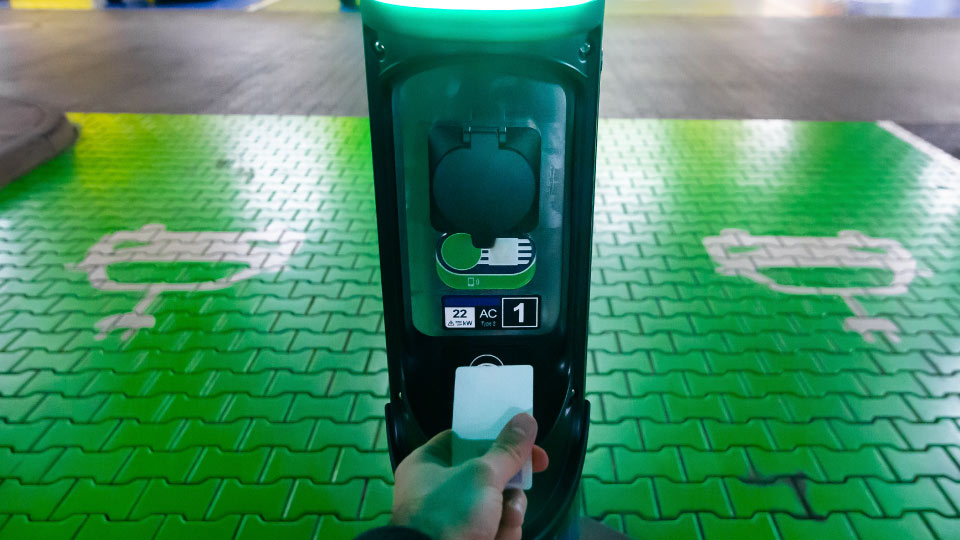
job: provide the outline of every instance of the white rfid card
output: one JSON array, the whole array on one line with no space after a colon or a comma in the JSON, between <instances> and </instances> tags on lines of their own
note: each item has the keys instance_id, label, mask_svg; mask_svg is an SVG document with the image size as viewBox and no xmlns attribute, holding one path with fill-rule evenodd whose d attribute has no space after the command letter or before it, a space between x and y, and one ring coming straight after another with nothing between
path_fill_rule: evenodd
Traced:
<instances>
[{"instance_id":1,"label":"white rfid card","mask_svg":"<svg viewBox=\"0 0 960 540\"><path fill-rule=\"evenodd\" d=\"M453 463L458 464L484 454L490 447L508 421L521 412L533 415L533 367L529 365L507 365L503 366L483 365L456 368L452 428L454 434L452 448ZM521 471L508 483L507 487L526 490L532 487L532 462L529 456Z\"/></svg>"}]
</instances>

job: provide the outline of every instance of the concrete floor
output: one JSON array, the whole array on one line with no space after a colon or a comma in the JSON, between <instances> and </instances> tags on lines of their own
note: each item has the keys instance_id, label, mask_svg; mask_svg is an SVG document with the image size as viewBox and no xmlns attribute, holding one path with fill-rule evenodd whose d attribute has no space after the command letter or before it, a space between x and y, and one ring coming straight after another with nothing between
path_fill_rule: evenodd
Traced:
<instances>
[{"instance_id":1,"label":"concrete floor","mask_svg":"<svg viewBox=\"0 0 960 540\"><path fill-rule=\"evenodd\" d=\"M891 120L923 123L960 122L960 54L960 19L653 17L609 15L605 39L605 70L602 84L601 115L610 117L711 118L774 118L820 120ZM254 13L163 10L128 12L0 12L0 95L29 98L71 111L195 113L248 113L366 115L358 14L338 13Z\"/></svg>"}]
</instances>

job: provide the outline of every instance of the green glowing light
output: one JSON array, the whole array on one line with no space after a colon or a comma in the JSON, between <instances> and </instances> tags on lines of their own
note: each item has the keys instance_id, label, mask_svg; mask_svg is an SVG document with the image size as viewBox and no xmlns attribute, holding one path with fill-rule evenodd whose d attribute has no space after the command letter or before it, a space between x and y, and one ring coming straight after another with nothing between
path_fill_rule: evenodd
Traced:
<instances>
[{"instance_id":1,"label":"green glowing light","mask_svg":"<svg viewBox=\"0 0 960 540\"><path fill-rule=\"evenodd\" d=\"M362 0L361 7L364 24L379 31L417 38L466 42L472 41L479 42L532 41L556 38L590 30L602 23L604 0Z\"/></svg>"},{"instance_id":2,"label":"green glowing light","mask_svg":"<svg viewBox=\"0 0 960 540\"><path fill-rule=\"evenodd\" d=\"M595 0L374 0L380 3L406 7L411 7L433 9L456 10L498 11L529 10L568 7L588 3Z\"/></svg>"}]
</instances>

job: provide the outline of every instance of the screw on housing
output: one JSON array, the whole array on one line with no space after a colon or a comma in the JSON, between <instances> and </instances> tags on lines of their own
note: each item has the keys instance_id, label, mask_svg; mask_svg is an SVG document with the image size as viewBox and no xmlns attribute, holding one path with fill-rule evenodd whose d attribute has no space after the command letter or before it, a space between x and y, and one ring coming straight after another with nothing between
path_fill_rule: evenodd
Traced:
<instances>
[{"instance_id":1,"label":"screw on housing","mask_svg":"<svg viewBox=\"0 0 960 540\"><path fill-rule=\"evenodd\" d=\"M585 42L579 49L579 56L581 60L584 60L590 55L592 48L589 42Z\"/></svg>"}]
</instances>

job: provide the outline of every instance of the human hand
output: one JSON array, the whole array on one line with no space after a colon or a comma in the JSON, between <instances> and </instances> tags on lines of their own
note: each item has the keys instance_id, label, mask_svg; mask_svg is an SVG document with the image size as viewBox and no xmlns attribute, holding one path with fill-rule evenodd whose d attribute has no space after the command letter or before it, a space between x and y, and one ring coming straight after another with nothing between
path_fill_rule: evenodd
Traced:
<instances>
[{"instance_id":1,"label":"human hand","mask_svg":"<svg viewBox=\"0 0 960 540\"><path fill-rule=\"evenodd\" d=\"M527 458L531 456L534 473L547 469L548 457L545 451L534 443L538 424L529 414L518 414L508 422L486 454L456 466L451 465L452 431L446 430L412 452L396 469L393 508L393 524L418 529L436 540L519 540L527 502L524 492L516 489L504 490L508 481L520 471Z\"/></svg>"}]
</instances>

